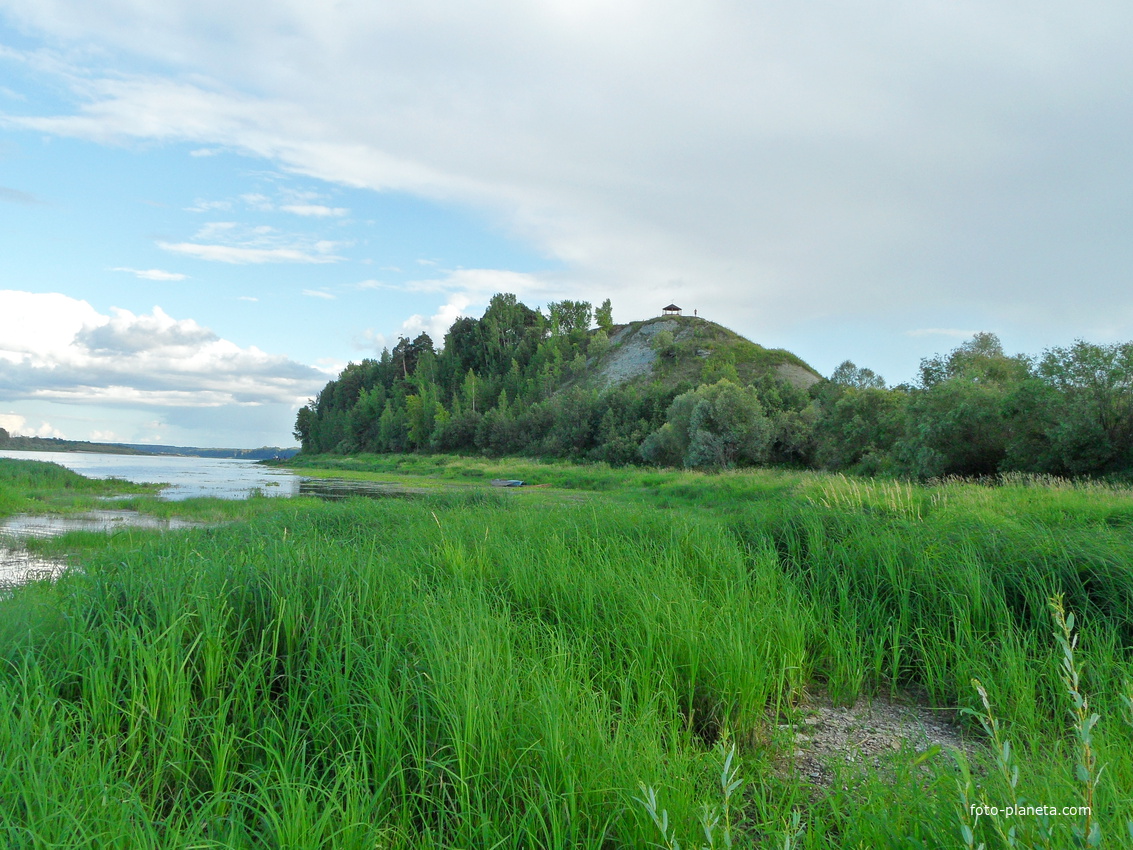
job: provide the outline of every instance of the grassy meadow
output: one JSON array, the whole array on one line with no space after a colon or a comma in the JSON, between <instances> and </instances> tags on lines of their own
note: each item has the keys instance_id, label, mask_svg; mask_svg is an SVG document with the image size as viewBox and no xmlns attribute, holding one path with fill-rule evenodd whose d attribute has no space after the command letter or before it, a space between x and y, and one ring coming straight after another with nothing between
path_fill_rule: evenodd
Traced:
<instances>
[{"instance_id":1,"label":"grassy meadow","mask_svg":"<svg viewBox=\"0 0 1133 850\"><path fill-rule=\"evenodd\" d=\"M249 508L214 509L234 521L190 532L76 535L42 545L74 551L83 570L18 589L0 606L0 843L11 848L450 848L668 847L871 848L1130 846L1133 833L1133 490L1022 478L920 485L781 471L705 474L505 461L382 456L338 460L334 471L430 486L428 494L335 502L259 499ZM836 762L830 784L813 784L797 769L793 725L815 700L847 704L862 696L956 711L971 742L970 755L902 746L873 764ZM975 816L973 805L1088 806L1090 816ZM34 486L49 507L47 484L2 480L0 514L23 509ZM552 488L501 492L485 486L492 477L520 477Z\"/></svg>"}]
</instances>

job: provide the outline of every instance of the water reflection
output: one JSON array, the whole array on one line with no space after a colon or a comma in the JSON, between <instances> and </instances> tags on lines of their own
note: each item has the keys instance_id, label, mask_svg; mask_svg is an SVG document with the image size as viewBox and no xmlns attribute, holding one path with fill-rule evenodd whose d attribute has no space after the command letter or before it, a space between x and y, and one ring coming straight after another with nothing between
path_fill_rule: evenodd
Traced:
<instances>
[{"instance_id":1,"label":"water reflection","mask_svg":"<svg viewBox=\"0 0 1133 850\"><path fill-rule=\"evenodd\" d=\"M431 491L427 488L405 486L399 483L331 478L301 478L299 485L299 495L310 496L330 501L336 501L355 496L376 498L414 494L424 494Z\"/></svg>"},{"instance_id":2,"label":"water reflection","mask_svg":"<svg viewBox=\"0 0 1133 850\"><path fill-rule=\"evenodd\" d=\"M10 549L0 544L0 592L9 590L17 585L32 581L54 579L67 568L66 561L42 558L21 549Z\"/></svg>"},{"instance_id":3,"label":"water reflection","mask_svg":"<svg viewBox=\"0 0 1133 850\"><path fill-rule=\"evenodd\" d=\"M204 524L177 519L163 519L125 510L100 510L65 516L20 514L0 520L0 592L30 581L54 579L68 567L64 560L43 558L29 552L20 546L20 542L29 538L45 538L58 536L71 531L88 531L108 533L130 528L172 530L200 527Z\"/></svg>"},{"instance_id":4,"label":"water reflection","mask_svg":"<svg viewBox=\"0 0 1133 850\"><path fill-rule=\"evenodd\" d=\"M126 510L100 510L65 516L20 514L9 517L0 522L0 535L10 538L40 538L53 537L72 531L110 532L128 528L140 528L166 530L201 527L202 524L173 518L164 519Z\"/></svg>"}]
</instances>

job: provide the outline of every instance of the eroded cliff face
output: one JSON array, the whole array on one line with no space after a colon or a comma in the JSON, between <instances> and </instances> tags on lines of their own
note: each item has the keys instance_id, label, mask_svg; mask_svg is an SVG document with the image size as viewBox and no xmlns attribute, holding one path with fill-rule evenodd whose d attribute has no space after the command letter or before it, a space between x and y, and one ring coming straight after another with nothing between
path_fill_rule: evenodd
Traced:
<instances>
[{"instance_id":1,"label":"eroded cliff face","mask_svg":"<svg viewBox=\"0 0 1133 850\"><path fill-rule=\"evenodd\" d=\"M663 317L656 319L631 323L619 329L611 336L609 350L592 364L592 380L600 387L610 387L651 375L660 358L657 342L658 334L671 334L673 345L682 350L677 356L689 359L706 360L721 349L733 349L739 368L745 366L745 347L758 349L763 360L774 359L775 352L767 350L712 322L692 317ZM784 351L780 362L768 362L763 365L763 370L796 387L804 390L821 380L821 376Z\"/></svg>"}]
</instances>

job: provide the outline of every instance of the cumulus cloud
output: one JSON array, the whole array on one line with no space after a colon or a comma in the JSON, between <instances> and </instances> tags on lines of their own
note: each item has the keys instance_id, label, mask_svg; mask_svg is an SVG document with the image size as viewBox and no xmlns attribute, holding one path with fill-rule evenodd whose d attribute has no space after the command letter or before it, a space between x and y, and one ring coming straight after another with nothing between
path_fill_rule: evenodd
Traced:
<instances>
[{"instance_id":1,"label":"cumulus cloud","mask_svg":"<svg viewBox=\"0 0 1133 850\"><path fill-rule=\"evenodd\" d=\"M64 433L50 423L42 420L38 425L31 425L26 417L16 414L0 414L0 427L8 431L11 436L47 437L64 438Z\"/></svg>"},{"instance_id":2,"label":"cumulus cloud","mask_svg":"<svg viewBox=\"0 0 1133 850\"><path fill-rule=\"evenodd\" d=\"M98 313L89 303L62 295L0 290L0 390L0 399L22 399L111 404L138 407L216 407L229 405L252 406L277 403L296 404L313 394L327 378L320 370L251 347L243 348L189 319L175 319L156 306L150 314L139 315L116 308L109 316Z\"/></svg>"},{"instance_id":3,"label":"cumulus cloud","mask_svg":"<svg viewBox=\"0 0 1133 850\"><path fill-rule=\"evenodd\" d=\"M141 279L156 281L180 281L188 279L189 275L157 269L140 270L126 267L116 267L110 270L130 273Z\"/></svg>"}]
</instances>

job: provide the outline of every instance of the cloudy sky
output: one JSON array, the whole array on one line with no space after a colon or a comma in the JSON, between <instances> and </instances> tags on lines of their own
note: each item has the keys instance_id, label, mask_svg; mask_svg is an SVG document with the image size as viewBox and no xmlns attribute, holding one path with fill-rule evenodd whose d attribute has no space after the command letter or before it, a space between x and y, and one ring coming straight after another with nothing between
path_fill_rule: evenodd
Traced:
<instances>
[{"instance_id":1,"label":"cloudy sky","mask_svg":"<svg viewBox=\"0 0 1133 850\"><path fill-rule=\"evenodd\" d=\"M238 446L290 444L294 410L342 366L425 328L438 340L456 315L479 315L494 291L513 291L532 307L562 298L612 299L617 322L647 317L672 300L768 346L789 348L826 375L847 357L897 382L912 378L921 357L949 350L976 330L996 331L1010 351L1033 353L1080 338L1101 342L1133 339L1130 271L1133 254L1133 5L1117 2L929 1L496 0L0 0L0 425L12 431L86 439Z\"/></svg>"}]
</instances>

